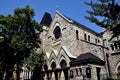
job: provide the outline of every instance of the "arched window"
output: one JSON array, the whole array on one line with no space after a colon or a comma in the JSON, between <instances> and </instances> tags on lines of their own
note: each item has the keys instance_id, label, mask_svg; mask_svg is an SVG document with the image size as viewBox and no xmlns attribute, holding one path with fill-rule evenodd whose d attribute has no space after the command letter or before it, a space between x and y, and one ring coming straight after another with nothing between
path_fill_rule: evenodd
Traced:
<instances>
[{"instance_id":1,"label":"arched window","mask_svg":"<svg viewBox=\"0 0 120 80\"><path fill-rule=\"evenodd\" d=\"M78 41L79 37L78 30L76 30L76 38Z\"/></svg>"},{"instance_id":2,"label":"arched window","mask_svg":"<svg viewBox=\"0 0 120 80\"><path fill-rule=\"evenodd\" d=\"M100 43L100 40L98 40L98 43Z\"/></svg>"},{"instance_id":3,"label":"arched window","mask_svg":"<svg viewBox=\"0 0 120 80\"><path fill-rule=\"evenodd\" d=\"M58 39L61 35L61 30L59 26L57 26L54 31L55 32L53 32L56 39Z\"/></svg>"},{"instance_id":4,"label":"arched window","mask_svg":"<svg viewBox=\"0 0 120 80\"><path fill-rule=\"evenodd\" d=\"M88 35L88 40L90 43L90 35Z\"/></svg>"},{"instance_id":5,"label":"arched window","mask_svg":"<svg viewBox=\"0 0 120 80\"><path fill-rule=\"evenodd\" d=\"M111 43L110 48L111 46L111 50L114 50L114 47Z\"/></svg>"},{"instance_id":6,"label":"arched window","mask_svg":"<svg viewBox=\"0 0 120 80\"><path fill-rule=\"evenodd\" d=\"M87 67L86 70L86 76L87 78L91 78L91 71L90 67Z\"/></svg>"},{"instance_id":7,"label":"arched window","mask_svg":"<svg viewBox=\"0 0 120 80\"><path fill-rule=\"evenodd\" d=\"M97 44L97 39L95 39L95 43Z\"/></svg>"},{"instance_id":8,"label":"arched window","mask_svg":"<svg viewBox=\"0 0 120 80\"><path fill-rule=\"evenodd\" d=\"M114 43L115 49L119 49L118 48L117 42Z\"/></svg>"},{"instance_id":9,"label":"arched window","mask_svg":"<svg viewBox=\"0 0 120 80\"><path fill-rule=\"evenodd\" d=\"M88 35L84 34L84 40L87 40L87 36Z\"/></svg>"}]
</instances>

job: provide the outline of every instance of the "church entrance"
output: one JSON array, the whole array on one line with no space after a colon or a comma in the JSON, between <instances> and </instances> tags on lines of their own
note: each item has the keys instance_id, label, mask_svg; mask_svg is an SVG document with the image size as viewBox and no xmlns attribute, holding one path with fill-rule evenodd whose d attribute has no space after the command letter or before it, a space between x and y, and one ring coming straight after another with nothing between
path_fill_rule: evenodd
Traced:
<instances>
[{"instance_id":1,"label":"church entrance","mask_svg":"<svg viewBox=\"0 0 120 80\"><path fill-rule=\"evenodd\" d=\"M100 80L100 72L101 68L96 67L97 76L97 80Z\"/></svg>"},{"instance_id":2,"label":"church entrance","mask_svg":"<svg viewBox=\"0 0 120 80\"><path fill-rule=\"evenodd\" d=\"M60 63L61 69L62 69L61 80L68 80L68 70L66 61L63 59L63 61L62 59Z\"/></svg>"}]
</instances>

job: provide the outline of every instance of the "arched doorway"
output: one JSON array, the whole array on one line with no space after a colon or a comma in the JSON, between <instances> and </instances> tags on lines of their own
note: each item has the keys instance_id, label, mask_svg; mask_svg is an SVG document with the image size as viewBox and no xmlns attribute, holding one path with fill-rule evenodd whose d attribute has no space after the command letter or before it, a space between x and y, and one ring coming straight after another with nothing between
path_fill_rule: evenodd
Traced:
<instances>
[{"instance_id":1,"label":"arched doorway","mask_svg":"<svg viewBox=\"0 0 120 80\"><path fill-rule=\"evenodd\" d=\"M67 63L63 58L60 63L61 69L62 69L61 76L61 80L68 80L68 74Z\"/></svg>"},{"instance_id":2,"label":"arched doorway","mask_svg":"<svg viewBox=\"0 0 120 80\"><path fill-rule=\"evenodd\" d=\"M51 67L52 70L54 71L56 67L56 63L54 62L52 62Z\"/></svg>"},{"instance_id":3,"label":"arched doorway","mask_svg":"<svg viewBox=\"0 0 120 80\"><path fill-rule=\"evenodd\" d=\"M50 79L49 78L48 67L48 65L46 63L44 66L44 72L45 70L44 76L44 80Z\"/></svg>"},{"instance_id":4,"label":"arched doorway","mask_svg":"<svg viewBox=\"0 0 120 80\"><path fill-rule=\"evenodd\" d=\"M54 62L53 61L51 65L52 73L51 80L56 80L55 77L55 73L54 72L56 68L56 63Z\"/></svg>"},{"instance_id":5,"label":"arched doorway","mask_svg":"<svg viewBox=\"0 0 120 80\"><path fill-rule=\"evenodd\" d=\"M63 58L60 63L61 68L64 69L67 67L67 64L65 60Z\"/></svg>"}]
</instances>

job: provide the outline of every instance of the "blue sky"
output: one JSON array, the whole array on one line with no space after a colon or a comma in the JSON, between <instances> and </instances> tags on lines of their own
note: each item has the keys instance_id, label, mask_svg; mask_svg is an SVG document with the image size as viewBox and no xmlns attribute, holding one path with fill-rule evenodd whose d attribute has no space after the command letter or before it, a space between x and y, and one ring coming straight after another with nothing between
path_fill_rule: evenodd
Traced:
<instances>
[{"instance_id":1,"label":"blue sky","mask_svg":"<svg viewBox=\"0 0 120 80\"><path fill-rule=\"evenodd\" d=\"M53 18L56 10L57 7L59 10L59 12L67 16L68 17L73 19L91 29L97 32L101 32L102 31L101 27L96 26L94 23L92 23L84 18L84 16L89 15L86 13L87 12L85 11L90 9L90 7L84 4L84 1L91 1L89 0L1 0L0 3L0 14L6 15L11 14L13 14L14 9L18 8L22 8L26 6L26 5L30 5L30 7L34 9L35 13L34 19L38 22L40 22L45 12L49 12Z\"/></svg>"}]
</instances>

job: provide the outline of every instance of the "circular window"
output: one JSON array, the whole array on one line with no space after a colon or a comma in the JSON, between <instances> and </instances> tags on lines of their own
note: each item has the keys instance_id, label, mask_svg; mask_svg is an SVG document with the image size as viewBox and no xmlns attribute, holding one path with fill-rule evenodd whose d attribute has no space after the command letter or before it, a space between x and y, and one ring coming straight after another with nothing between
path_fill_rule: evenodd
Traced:
<instances>
[{"instance_id":1,"label":"circular window","mask_svg":"<svg viewBox=\"0 0 120 80\"><path fill-rule=\"evenodd\" d=\"M54 35L57 40L61 35L61 31L59 26L57 26L54 31Z\"/></svg>"}]
</instances>

